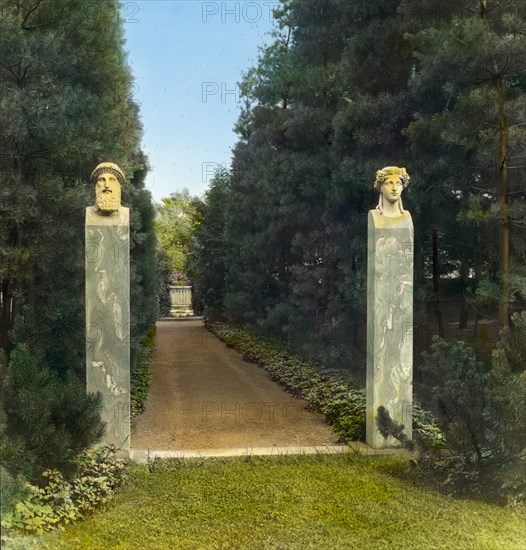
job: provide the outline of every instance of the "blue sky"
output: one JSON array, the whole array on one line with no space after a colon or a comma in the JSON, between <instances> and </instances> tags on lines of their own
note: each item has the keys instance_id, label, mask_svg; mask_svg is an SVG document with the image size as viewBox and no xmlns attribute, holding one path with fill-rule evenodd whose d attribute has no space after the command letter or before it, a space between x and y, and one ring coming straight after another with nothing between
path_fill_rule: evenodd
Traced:
<instances>
[{"instance_id":1,"label":"blue sky","mask_svg":"<svg viewBox=\"0 0 526 550\"><path fill-rule=\"evenodd\" d=\"M156 202L175 191L187 187L192 195L202 195L207 188L214 169L220 165L230 166L232 148L238 139L232 129L241 111L237 86L243 72L257 63L258 47L268 44L270 39L267 33L273 28L272 10L279 6L277 0L264 1L139 0L134 2L122 1L121 17L124 25L129 64L135 79L133 95L140 107L143 127L143 148L153 168L145 181Z\"/></svg>"}]
</instances>

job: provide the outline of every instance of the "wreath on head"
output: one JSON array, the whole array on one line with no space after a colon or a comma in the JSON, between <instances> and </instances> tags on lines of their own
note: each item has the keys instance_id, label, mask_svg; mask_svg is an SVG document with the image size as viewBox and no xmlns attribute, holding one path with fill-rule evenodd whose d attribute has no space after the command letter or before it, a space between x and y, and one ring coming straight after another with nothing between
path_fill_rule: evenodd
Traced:
<instances>
[{"instance_id":1,"label":"wreath on head","mask_svg":"<svg viewBox=\"0 0 526 550\"><path fill-rule=\"evenodd\" d=\"M374 183L374 187L377 191L381 188L388 176L395 175L399 176L401 182L405 190L409 184L410 179L409 175L404 167L388 166L376 172L376 178Z\"/></svg>"}]
</instances>

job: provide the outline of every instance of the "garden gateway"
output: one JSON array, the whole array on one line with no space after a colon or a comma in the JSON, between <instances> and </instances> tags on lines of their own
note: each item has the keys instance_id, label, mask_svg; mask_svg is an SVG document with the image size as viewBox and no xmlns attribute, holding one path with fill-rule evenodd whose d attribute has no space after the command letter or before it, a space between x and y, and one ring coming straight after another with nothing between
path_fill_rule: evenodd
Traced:
<instances>
[{"instance_id":1,"label":"garden gateway","mask_svg":"<svg viewBox=\"0 0 526 550\"><path fill-rule=\"evenodd\" d=\"M396 439L383 437L376 424L378 407L385 407L392 419L403 425L406 437L411 440L413 323L413 227L410 213L403 209L401 194L410 180L405 168L390 166L377 171L374 187L380 192L377 208L370 211L368 217L367 369L366 442L373 449L400 446ZM91 178L96 190L95 205L87 208L85 224L86 252L86 380L88 393L100 393L102 397L102 418L106 425L106 432L102 443L114 445L129 457L131 446L130 403L130 351L129 330L130 308L129 209L120 205L121 187L125 182L124 174L116 164L104 161L94 169ZM302 415L299 407L274 403L250 403L246 404L206 401L202 407L203 425L210 424L212 419L224 424L230 420L238 423L242 417L251 423L266 418L273 423L279 414L293 422ZM170 287L171 314L175 317L192 314L190 287Z\"/></svg>"}]
</instances>

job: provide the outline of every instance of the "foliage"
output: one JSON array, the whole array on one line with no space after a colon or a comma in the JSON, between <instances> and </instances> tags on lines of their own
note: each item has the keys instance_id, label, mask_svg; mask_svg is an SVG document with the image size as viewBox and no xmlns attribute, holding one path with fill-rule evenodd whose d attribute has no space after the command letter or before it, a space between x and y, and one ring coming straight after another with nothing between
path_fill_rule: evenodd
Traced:
<instances>
[{"instance_id":1,"label":"foliage","mask_svg":"<svg viewBox=\"0 0 526 550\"><path fill-rule=\"evenodd\" d=\"M203 204L199 198L190 196L188 189L184 189L162 199L161 203L156 205L155 233L156 235L159 264L158 268L159 278L161 313L167 316L170 310L169 285L192 285L196 274L194 257L195 251L195 234L199 229L202 219Z\"/></svg>"},{"instance_id":2,"label":"foliage","mask_svg":"<svg viewBox=\"0 0 526 550\"><path fill-rule=\"evenodd\" d=\"M437 12L436 17L431 20L415 6L408 6L408 15L421 23L407 34L407 38L414 48L416 63L408 83L408 91L415 108L412 120L406 129L413 153L419 160L422 171L441 179L443 190L456 198L455 217L465 219L461 209L469 212L470 224L478 232L471 248L475 255L452 249L453 253L478 271L477 276L498 282L498 301L501 323L508 327L510 302L514 299L511 281L512 275L523 271L517 252L524 235L514 230L514 243L509 229L522 226L521 216L516 217L517 207L524 202L521 188L524 170L523 153L526 142L523 105L526 92L522 59L526 50L523 28L526 15L524 3L511 0L502 2L462 0L451 5L451 9ZM485 270L482 261L487 262Z\"/></svg>"},{"instance_id":3,"label":"foliage","mask_svg":"<svg viewBox=\"0 0 526 550\"><path fill-rule=\"evenodd\" d=\"M169 281L171 273L169 262L165 252L161 249L157 247L157 279L159 291L159 313L160 317L165 317L169 316L171 307L169 288Z\"/></svg>"},{"instance_id":4,"label":"foliage","mask_svg":"<svg viewBox=\"0 0 526 550\"><path fill-rule=\"evenodd\" d=\"M148 163L143 154L139 153L136 159L137 165L133 178L133 186L128 186L127 193L131 207L130 212L130 231L131 235L130 250L130 317L131 367L133 371L138 360L139 351L136 345L158 319L160 306L159 297L161 286L159 279L156 240L154 226L155 210L150 192L144 189L145 179L148 169Z\"/></svg>"},{"instance_id":5,"label":"foliage","mask_svg":"<svg viewBox=\"0 0 526 550\"><path fill-rule=\"evenodd\" d=\"M440 428L435 418L431 412L414 403L412 411L413 429L413 440L416 442L420 452L437 452L447 448L447 442L444 433Z\"/></svg>"},{"instance_id":6,"label":"foliage","mask_svg":"<svg viewBox=\"0 0 526 550\"><path fill-rule=\"evenodd\" d=\"M207 327L229 346L242 353L244 360L254 363L264 368L272 379L280 383L292 394L307 401L311 410L318 411L325 415L327 420L333 427L342 442L365 439L365 410L366 402L364 389L355 389L352 384L341 372L327 371L318 365L290 352L283 345L255 335L245 329L238 328L217 322L208 322ZM432 414L415 405L414 410L414 430L420 438L422 446L439 449L444 447L444 435L437 426Z\"/></svg>"},{"instance_id":7,"label":"foliage","mask_svg":"<svg viewBox=\"0 0 526 550\"><path fill-rule=\"evenodd\" d=\"M74 465L74 457L97 439L102 430L97 399L85 397L84 323L84 209L93 202L93 188L87 183L94 167L103 160L117 162L128 178L123 188L123 203L131 207L131 319L132 365L136 358L135 342L157 318L157 281L151 196L143 187L148 162L139 149L141 129L136 105L132 97L132 78L123 46L123 32L117 0L99 3L64 0L3 2L0 41L0 80L2 87L0 106L0 189L0 347L11 359L9 376L2 388L6 423L6 444L2 446L1 464L9 470L36 475L48 467L67 470ZM101 28L106 38L101 40Z\"/></svg>"},{"instance_id":8,"label":"foliage","mask_svg":"<svg viewBox=\"0 0 526 550\"><path fill-rule=\"evenodd\" d=\"M8 353L15 343L25 343L55 370L63 372L67 366L83 371L83 297L81 293L84 257L83 243L84 209L91 202L87 184L92 168L101 161L110 159L118 163L131 181L136 168L140 131L136 106L130 97L131 77L122 46L122 29L117 17L118 1L105 2L103 6L58 0L52 3L26 1L6 4L2 11L2 35L0 39L0 80L3 84L2 111L0 184L2 188L0 237L2 306L1 345ZM109 38L102 42L94 29L105 28Z\"/></svg>"},{"instance_id":9,"label":"foliage","mask_svg":"<svg viewBox=\"0 0 526 550\"><path fill-rule=\"evenodd\" d=\"M386 408L382 406L378 407L376 420L378 429L383 437L387 438L391 437L400 442L401 446L411 451L418 450L421 462L423 456L427 453L436 453L441 451L447 449L447 442L444 434L440 428L431 412L423 409L418 404L413 404L412 417L412 439L409 440L404 430L404 425L393 420Z\"/></svg>"},{"instance_id":10,"label":"foliage","mask_svg":"<svg viewBox=\"0 0 526 550\"><path fill-rule=\"evenodd\" d=\"M210 320L220 320L223 314L224 308L226 264L226 243L224 237L225 213L224 209L229 199L230 174L225 170L219 170L212 179L205 197L202 222L196 230L192 260L193 270L196 274L195 283L193 290L194 300L201 304L205 314Z\"/></svg>"},{"instance_id":11,"label":"foliage","mask_svg":"<svg viewBox=\"0 0 526 550\"><path fill-rule=\"evenodd\" d=\"M39 365L25 345L19 345L12 352L10 361L1 377L1 399L4 416L6 443L2 445L2 464L15 475L19 473L36 478L45 469L59 469L66 473L71 473L76 466L76 457L100 439L103 433L104 427L100 419L100 397L86 394L85 386L71 373L64 380L44 365Z\"/></svg>"},{"instance_id":12,"label":"foliage","mask_svg":"<svg viewBox=\"0 0 526 550\"><path fill-rule=\"evenodd\" d=\"M152 361L156 337L156 325L151 325L149 332L140 340L137 364L134 370L131 374L131 417L136 416L143 412L149 389L152 373L153 366Z\"/></svg>"},{"instance_id":13,"label":"foliage","mask_svg":"<svg viewBox=\"0 0 526 550\"><path fill-rule=\"evenodd\" d=\"M382 548L402 548L406 550L429 550L438 548L510 550L522 548L524 537L524 514L491 504L465 499L454 499L412 481L414 472L403 458L362 457L350 454L334 456L321 455L299 456L241 457L225 459L180 459L161 461L151 472L144 464L131 467L126 490L117 495L111 506L83 522L69 527L63 532L51 533L39 537L40 549L58 550L76 548L153 548L161 550L176 548L285 548L292 550L315 548L378 550Z\"/></svg>"},{"instance_id":14,"label":"foliage","mask_svg":"<svg viewBox=\"0 0 526 550\"><path fill-rule=\"evenodd\" d=\"M482 301L491 287L493 301L486 301L484 312L507 323L506 309L513 301L519 306L524 289L524 174L526 81L524 74L526 5L520 0L491 1L463 0L454 3L389 1L286 0L275 11L276 27L256 66L247 71L241 83L242 111L236 127L240 141L235 145L231 171L218 172L207 195L204 218L194 251L200 270L195 292L211 318L253 327L322 362L348 368L355 377L365 363L366 257L366 211L375 205L374 173L384 165L405 165L412 177L410 188L404 192L404 204L413 216L415 231L415 295L429 301L431 280L437 323L442 331L439 276L456 276L460 284L461 322L467 323L468 284ZM427 346L427 334L433 331L423 302L419 322L415 324L415 343Z\"/></svg>"},{"instance_id":15,"label":"foliage","mask_svg":"<svg viewBox=\"0 0 526 550\"><path fill-rule=\"evenodd\" d=\"M26 499L28 493L26 487L26 480L21 476L14 477L7 469L0 465L0 489L1 493L0 510L0 514L2 518L5 513L14 508L14 505L17 501Z\"/></svg>"},{"instance_id":16,"label":"foliage","mask_svg":"<svg viewBox=\"0 0 526 550\"><path fill-rule=\"evenodd\" d=\"M499 491L510 500L526 502L526 480L524 474L526 467L526 417L525 413L526 391L526 312L512 316L512 327L503 330L493 352L491 378L487 391L490 404L490 413L494 423L495 438L492 442L495 458L500 468L499 477L503 480Z\"/></svg>"},{"instance_id":17,"label":"foliage","mask_svg":"<svg viewBox=\"0 0 526 550\"><path fill-rule=\"evenodd\" d=\"M482 460L485 438L483 434L488 427L488 423L484 413L488 406L486 392L490 376L489 370L484 364L476 359L474 352L468 345L461 341L445 341L436 337L429 353L424 354L424 363L422 367L422 383L417 385L416 392L427 405L441 426L447 426L446 437L450 444L454 444L458 452L467 456L475 453L477 462Z\"/></svg>"},{"instance_id":18,"label":"foliage","mask_svg":"<svg viewBox=\"0 0 526 550\"><path fill-rule=\"evenodd\" d=\"M417 397L430 408L433 416L422 423L422 411L414 433L414 442L418 455L418 463L425 473L441 481L447 490L456 493L478 493L493 496L513 503L524 502L526 498L526 482L523 475L526 464L526 422L523 411L526 400L526 369L524 361L526 330L526 313L513 316L513 328L503 330L492 357L491 368L478 361L473 350L462 341L448 341L436 338L429 352L424 354L421 383L416 386ZM383 407L378 410L378 425L384 437L393 436L407 447L412 446L403 433L402 427L392 420Z\"/></svg>"},{"instance_id":19,"label":"foliage","mask_svg":"<svg viewBox=\"0 0 526 550\"><path fill-rule=\"evenodd\" d=\"M399 441L404 447L411 449L413 448L412 443L408 438L404 431L404 425L392 420L389 413L385 407L379 406L377 412L377 416L376 420L379 431L384 438L392 437Z\"/></svg>"},{"instance_id":20,"label":"foliage","mask_svg":"<svg viewBox=\"0 0 526 550\"><path fill-rule=\"evenodd\" d=\"M63 475L57 470L46 470L42 476L48 480L44 488L28 484L26 490L31 494L27 499L17 502L14 507L14 511L6 513L2 519L2 528L7 529L12 529L25 531L38 534L58 528L64 529L64 525L77 521L105 503L112 497L115 491L125 480L125 461L116 457L116 449L112 447L106 447L91 452L81 457L78 474L71 482L64 479Z\"/></svg>"},{"instance_id":21,"label":"foliage","mask_svg":"<svg viewBox=\"0 0 526 550\"><path fill-rule=\"evenodd\" d=\"M193 236L201 221L201 201L196 197L191 197L187 188L180 191L174 192L168 197L162 199L161 203L157 205L156 210L157 215L155 222L156 233L159 246L166 256L171 272L178 274L190 274L188 269L192 247Z\"/></svg>"}]
</instances>

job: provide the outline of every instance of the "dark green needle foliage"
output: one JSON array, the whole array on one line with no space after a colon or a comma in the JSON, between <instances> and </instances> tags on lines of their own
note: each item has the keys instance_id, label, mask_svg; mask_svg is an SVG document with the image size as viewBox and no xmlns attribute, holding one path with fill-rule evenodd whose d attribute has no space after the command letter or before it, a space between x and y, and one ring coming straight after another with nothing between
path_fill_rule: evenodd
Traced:
<instances>
[{"instance_id":1,"label":"dark green needle foliage","mask_svg":"<svg viewBox=\"0 0 526 550\"><path fill-rule=\"evenodd\" d=\"M132 98L132 76L126 62L118 1L22 0L18 2L2 2L0 24L0 246L0 344L9 365L2 382L3 420L8 441L2 447L2 464L14 473L18 470L34 475L50 466L70 469L74 457L97 440L101 432L96 399L85 397L84 328L84 209L93 202L94 192L88 177L99 161L118 162L129 180L123 191L123 203L131 207L132 319L132 341L136 341L156 319L157 297L151 199L143 184L147 163L139 148L141 130L137 107Z\"/></svg>"},{"instance_id":2,"label":"dark green needle foliage","mask_svg":"<svg viewBox=\"0 0 526 550\"><path fill-rule=\"evenodd\" d=\"M452 276L459 294L459 328L466 328L468 309L474 319L475 307L507 327L513 306L524 301L524 182L526 150L525 102L526 6L521 0L440 2L307 0L284 0L275 12L276 27L257 64L246 72L241 83L242 109L236 128L239 137L225 193L209 192L207 209L216 218L221 210L221 228L214 236L214 251L221 249L221 258L202 242L198 244L202 278L219 281L205 290L226 317L278 337L335 366L350 365L358 373L363 369L365 349L366 212L377 203L372 186L377 169L392 164L406 166L413 180L403 199L413 217L415 228L416 351L430 345L429 332L445 332L440 303L440 277ZM435 303L432 316L426 309L426 301ZM205 255L215 255L213 264Z\"/></svg>"},{"instance_id":3,"label":"dark green needle foliage","mask_svg":"<svg viewBox=\"0 0 526 550\"><path fill-rule=\"evenodd\" d=\"M240 324L284 343L326 367L342 369L363 384L365 367L367 211L375 206L377 198L373 188L376 170L388 165L406 166L412 181L403 196L404 206L411 212L415 228L415 295L414 358L416 382L432 374L437 379L436 394L431 384L418 402L428 411L431 407L444 423L450 414L446 432L457 454L479 465L488 463L487 453L499 454L492 440L516 428L497 426L496 396L488 393L490 387L503 388L504 373L514 365L513 354L496 351L500 370L490 369L491 337L512 324L512 312L523 309L526 297L525 247L526 115L526 4L521 0L352 0L282 0L275 13L276 25L268 45L262 49L257 64L246 72L241 83L242 109L236 128L239 137L230 173L219 173L211 185L195 253L200 276L195 289L210 316ZM434 373L419 371L420 353L432 344L432 335L449 336L454 332L465 339L475 334L478 352L486 345L483 359L461 343L436 343L431 352L439 360ZM505 331L497 348L514 349ZM510 390L516 404L520 402L520 390ZM483 339L482 318L491 329ZM516 389L522 383L510 376ZM445 288L452 300L445 302Z\"/></svg>"},{"instance_id":4,"label":"dark green needle foliage","mask_svg":"<svg viewBox=\"0 0 526 550\"><path fill-rule=\"evenodd\" d=\"M11 443L16 459L15 464L8 462L7 468L15 472L21 472L33 478L41 474L44 468L56 468L70 475L75 469L75 460L80 453L100 438L105 428L99 417L100 401L97 396L86 394L84 385L74 374L69 373L64 380L49 369L38 365L30 353L26 345L19 345L12 351L9 366L2 374L2 399L6 423L6 436Z\"/></svg>"}]
</instances>

